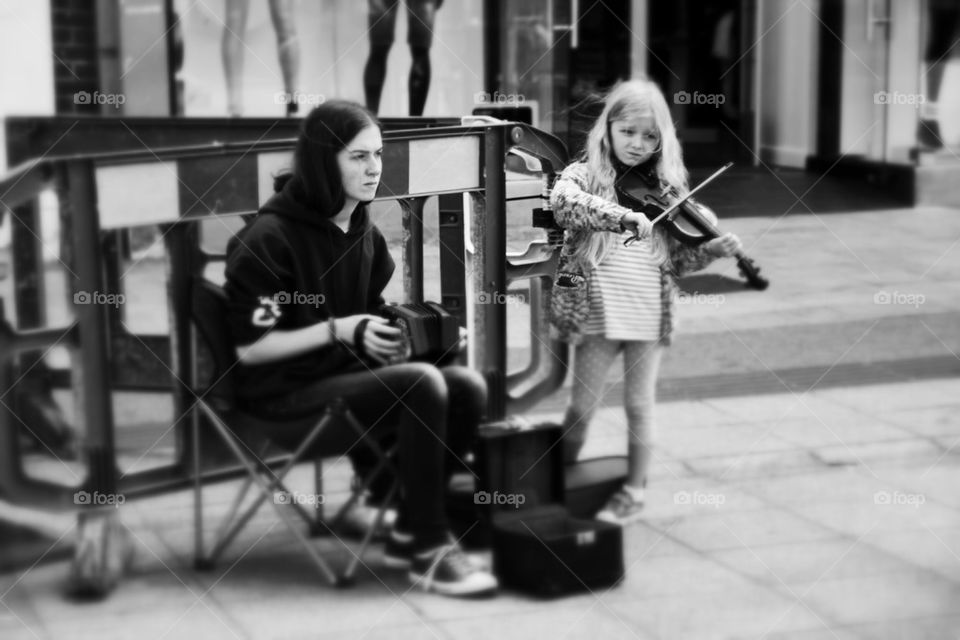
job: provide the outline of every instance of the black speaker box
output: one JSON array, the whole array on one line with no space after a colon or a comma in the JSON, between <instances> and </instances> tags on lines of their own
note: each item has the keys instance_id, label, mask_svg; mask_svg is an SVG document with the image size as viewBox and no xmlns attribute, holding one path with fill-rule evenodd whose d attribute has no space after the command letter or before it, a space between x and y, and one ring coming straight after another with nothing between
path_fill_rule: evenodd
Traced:
<instances>
[{"instance_id":1,"label":"black speaker box","mask_svg":"<svg viewBox=\"0 0 960 640\"><path fill-rule=\"evenodd\" d=\"M476 464L479 478L475 500L489 526L494 571L503 587L548 597L611 586L622 580L624 573L622 531L619 526L591 519L572 516L565 504L565 473L561 443L562 429L554 424L522 430L481 428Z\"/></svg>"}]
</instances>

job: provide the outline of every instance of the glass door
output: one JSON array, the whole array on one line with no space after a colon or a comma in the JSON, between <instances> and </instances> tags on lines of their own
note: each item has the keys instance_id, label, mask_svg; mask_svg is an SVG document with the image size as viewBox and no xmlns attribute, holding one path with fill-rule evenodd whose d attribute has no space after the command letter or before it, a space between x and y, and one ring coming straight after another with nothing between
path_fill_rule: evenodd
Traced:
<instances>
[{"instance_id":1,"label":"glass door","mask_svg":"<svg viewBox=\"0 0 960 640\"><path fill-rule=\"evenodd\" d=\"M924 97L920 90L920 3L885 0L846 0L844 14L843 49L840 72L842 78L840 152L847 155L859 155L869 160L886 163L911 163L915 157L917 134Z\"/></svg>"},{"instance_id":2,"label":"glass door","mask_svg":"<svg viewBox=\"0 0 960 640\"><path fill-rule=\"evenodd\" d=\"M502 32L499 67L502 71L496 83L504 94L489 96L489 99L501 102L517 101L532 107L535 125L561 138L573 154L581 147L587 130L600 109L600 97L614 82L631 77L630 47L634 36L630 29L630 13L639 0L607 0L600 2L577 0L513 0L500 4Z\"/></svg>"},{"instance_id":3,"label":"glass door","mask_svg":"<svg viewBox=\"0 0 960 640\"><path fill-rule=\"evenodd\" d=\"M503 34L500 43L500 76L496 85L502 88L485 98L494 104L520 104L532 108L533 125L565 139L568 127L565 115L566 99L568 95L568 68L571 42L576 36L576 25L570 21L571 0L514 0L500 5Z\"/></svg>"}]
</instances>

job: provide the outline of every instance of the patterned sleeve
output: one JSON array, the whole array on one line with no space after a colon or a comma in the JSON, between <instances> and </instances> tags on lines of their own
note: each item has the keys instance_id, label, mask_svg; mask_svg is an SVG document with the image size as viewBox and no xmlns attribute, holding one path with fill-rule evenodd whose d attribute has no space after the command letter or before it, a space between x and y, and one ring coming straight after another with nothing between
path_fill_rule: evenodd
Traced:
<instances>
[{"instance_id":1,"label":"patterned sleeve","mask_svg":"<svg viewBox=\"0 0 960 640\"><path fill-rule=\"evenodd\" d=\"M582 163L575 163L565 169L553 187L550 200L556 221L562 228L573 230L608 231L617 232L621 231L620 219L631 210L616 203L588 192L587 187L588 183L586 165Z\"/></svg>"},{"instance_id":2,"label":"patterned sleeve","mask_svg":"<svg viewBox=\"0 0 960 640\"><path fill-rule=\"evenodd\" d=\"M690 273L702 270L711 264L717 258L706 250L704 245L694 246L685 245L672 237L668 237L668 244L674 276L681 277Z\"/></svg>"}]
</instances>

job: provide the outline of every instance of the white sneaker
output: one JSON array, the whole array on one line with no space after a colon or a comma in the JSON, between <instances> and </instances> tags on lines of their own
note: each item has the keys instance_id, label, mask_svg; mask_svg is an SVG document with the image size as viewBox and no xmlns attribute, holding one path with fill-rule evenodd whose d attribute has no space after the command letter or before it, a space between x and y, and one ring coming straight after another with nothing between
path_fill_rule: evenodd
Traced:
<instances>
[{"instance_id":1,"label":"white sneaker","mask_svg":"<svg viewBox=\"0 0 960 640\"><path fill-rule=\"evenodd\" d=\"M609 499L604 508L595 515L595 519L624 526L638 520L642 517L644 504L643 500L637 500L627 491L622 489L618 491Z\"/></svg>"},{"instance_id":2,"label":"white sneaker","mask_svg":"<svg viewBox=\"0 0 960 640\"><path fill-rule=\"evenodd\" d=\"M477 566L462 550L457 544L446 544L413 556L408 577L413 584L427 591L449 596L464 597L490 595L498 589L498 581L490 572Z\"/></svg>"}]
</instances>

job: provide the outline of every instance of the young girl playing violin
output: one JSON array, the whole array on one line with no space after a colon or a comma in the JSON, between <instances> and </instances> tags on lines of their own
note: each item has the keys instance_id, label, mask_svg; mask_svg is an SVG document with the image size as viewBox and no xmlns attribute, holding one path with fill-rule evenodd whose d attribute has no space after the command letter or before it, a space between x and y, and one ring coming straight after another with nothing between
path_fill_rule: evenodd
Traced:
<instances>
[{"instance_id":1,"label":"young girl playing violin","mask_svg":"<svg viewBox=\"0 0 960 640\"><path fill-rule=\"evenodd\" d=\"M636 520L642 509L652 447L655 389L663 348L670 343L678 276L704 268L718 257L731 256L741 248L739 238L728 233L696 247L682 245L669 236L661 224L652 225L645 214L619 205L616 193L618 183L634 171L656 176L660 186L656 197L673 190L682 196L688 192L688 176L667 103L658 86L647 80L634 80L617 84L606 97L602 113L590 131L581 158L563 171L550 196L556 222L566 230L561 262L585 279L587 292L579 313L572 307L554 304L551 322L555 335L576 346L572 394L564 420L564 445L567 461L575 460L584 443L587 428L601 400L607 375L616 355L624 353L624 401L628 431L628 475L625 484L596 516L601 519L622 524Z\"/></svg>"}]
</instances>

